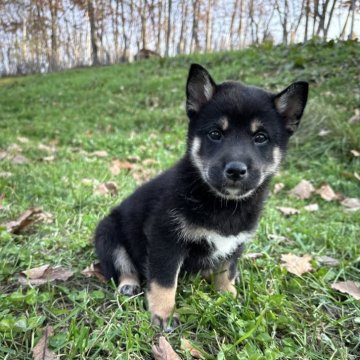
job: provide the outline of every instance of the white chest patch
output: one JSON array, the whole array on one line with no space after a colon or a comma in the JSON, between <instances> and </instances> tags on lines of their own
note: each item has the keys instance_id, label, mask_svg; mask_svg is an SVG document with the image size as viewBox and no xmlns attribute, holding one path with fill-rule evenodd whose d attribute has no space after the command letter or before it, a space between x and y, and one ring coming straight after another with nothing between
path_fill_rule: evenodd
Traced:
<instances>
[{"instance_id":1,"label":"white chest patch","mask_svg":"<svg viewBox=\"0 0 360 360\"><path fill-rule=\"evenodd\" d=\"M178 225L178 233L181 237L183 239L190 242L196 242L205 239L214 249L211 255L212 258L220 258L225 257L229 255L235 251L240 245L250 241L253 235L253 231L247 231L241 232L236 235L225 236L220 234L215 231L206 229L192 224L189 224L185 218L181 215L176 214L172 214L174 219Z\"/></svg>"}]
</instances>

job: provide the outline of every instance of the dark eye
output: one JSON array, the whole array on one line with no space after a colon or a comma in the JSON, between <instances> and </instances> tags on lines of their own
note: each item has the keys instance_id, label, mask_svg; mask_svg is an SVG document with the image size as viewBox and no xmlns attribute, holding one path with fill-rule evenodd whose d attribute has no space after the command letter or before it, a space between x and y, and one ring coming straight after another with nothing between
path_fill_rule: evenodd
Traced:
<instances>
[{"instance_id":1,"label":"dark eye","mask_svg":"<svg viewBox=\"0 0 360 360\"><path fill-rule=\"evenodd\" d=\"M209 132L208 135L211 140L217 141L221 140L222 136L223 136L221 132L218 130L213 130Z\"/></svg>"},{"instance_id":2,"label":"dark eye","mask_svg":"<svg viewBox=\"0 0 360 360\"><path fill-rule=\"evenodd\" d=\"M263 144L267 142L268 140L268 138L266 134L262 133L257 133L256 135L255 133L254 139L253 137L255 144Z\"/></svg>"}]
</instances>

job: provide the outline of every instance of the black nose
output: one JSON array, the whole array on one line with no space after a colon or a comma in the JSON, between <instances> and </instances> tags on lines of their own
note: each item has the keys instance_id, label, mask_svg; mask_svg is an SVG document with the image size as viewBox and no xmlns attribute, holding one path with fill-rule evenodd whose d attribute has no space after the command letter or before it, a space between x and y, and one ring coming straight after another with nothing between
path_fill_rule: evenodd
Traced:
<instances>
[{"instance_id":1,"label":"black nose","mask_svg":"<svg viewBox=\"0 0 360 360\"><path fill-rule=\"evenodd\" d=\"M227 179L235 181L245 177L247 173L247 165L241 162L234 161L229 163L225 166L225 168L224 172Z\"/></svg>"}]
</instances>

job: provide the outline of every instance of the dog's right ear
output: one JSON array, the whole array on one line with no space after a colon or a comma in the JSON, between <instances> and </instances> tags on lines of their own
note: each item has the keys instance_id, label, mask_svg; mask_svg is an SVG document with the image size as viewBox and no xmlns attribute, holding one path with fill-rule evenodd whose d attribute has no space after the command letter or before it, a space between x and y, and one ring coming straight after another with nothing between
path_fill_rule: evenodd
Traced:
<instances>
[{"instance_id":1,"label":"dog's right ear","mask_svg":"<svg viewBox=\"0 0 360 360\"><path fill-rule=\"evenodd\" d=\"M215 92L216 86L214 81L208 72L205 68L198 64L192 64L189 71L186 88L186 108L187 114L190 118L194 115L198 113L203 106L211 99Z\"/></svg>"}]
</instances>

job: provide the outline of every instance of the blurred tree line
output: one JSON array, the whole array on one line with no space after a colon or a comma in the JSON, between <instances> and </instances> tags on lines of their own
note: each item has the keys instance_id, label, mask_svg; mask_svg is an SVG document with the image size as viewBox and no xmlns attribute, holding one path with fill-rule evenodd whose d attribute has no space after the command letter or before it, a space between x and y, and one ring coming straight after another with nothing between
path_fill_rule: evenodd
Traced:
<instances>
[{"instance_id":1,"label":"blurred tree line","mask_svg":"<svg viewBox=\"0 0 360 360\"><path fill-rule=\"evenodd\" d=\"M355 38L355 26L360 8L360 0L171 0L0 0L0 71L1 75L53 71L72 67L126 62L135 59L157 56L168 56L198 52L211 52L232 49L240 49L247 46L262 44L304 42L314 38L325 41L330 37L344 40Z\"/></svg>"}]
</instances>

